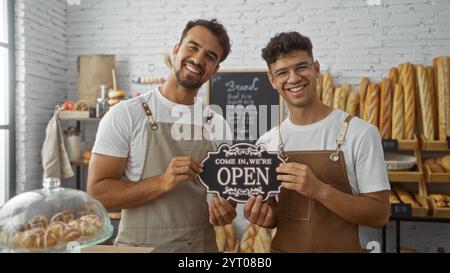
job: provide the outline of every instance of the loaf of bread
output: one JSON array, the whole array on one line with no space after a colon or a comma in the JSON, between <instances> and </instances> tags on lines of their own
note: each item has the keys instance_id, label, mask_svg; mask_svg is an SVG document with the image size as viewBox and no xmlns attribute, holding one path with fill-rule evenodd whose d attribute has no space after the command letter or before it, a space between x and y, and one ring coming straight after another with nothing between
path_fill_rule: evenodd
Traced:
<instances>
[{"instance_id":1,"label":"loaf of bread","mask_svg":"<svg viewBox=\"0 0 450 273\"><path fill-rule=\"evenodd\" d=\"M332 75L327 71L323 73L322 86L322 93L328 88L333 88Z\"/></svg>"},{"instance_id":2,"label":"loaf of bread","mask_svg":"<svg viewBox=\"0 0 450 273\"><path fill-rule=\"evenodd\" d=\"M446 172L450 172L450 155L446 155L446 156L441 157L437 159L437 163L438 163L444 168Z\"/></svg>"},{"instance_id":3,"label":"loaf of bread","mask_svg":"<svg viewBox=\"0 0 450 273\"><path fill-rule=\"evenodd\" d=\"M254 249L254 253L269 253L270 251L271 241L271 237L268 232L265 228L260 227L257 235L255 241Z\"/></svg>"},{"instance_id":4,"label":"loaf of bread","mask_svg":"<svg viewBox=\"0 0 450 273\"><path fill-rule=\"evenodd\" d=\"M380 112L380 134L383 139L390 139L392 135L391 133L392 119L393 94L393 92L390 80L384 77L381 83L381 98L380 105L381 103Z\"/></svg>"},{"instance_id":5,"label":"loaf of bread","mask_svg":"<svg viewBox=\"0 0 450 273\"><path fill-rule=\"evenodd\" d=\"M432 66L427 66L426 69L429 85L431 97L433 115L434 119L434 125L433 123L434 131L434 135L435 139L439 139L439 123L438 116L439 118L438 109L438 99L436 89L436 83L434 75L434 71Z\"/></svg>"},{"instance_id":6,"label":"loaf of bread","mask_svg":"<svg viewBox=\"0 0 450 273\"><path fill-rule=\"evenodd\" d=\"M405 116L404 139L410 140L414 138L415 110L416 112L415 105L415 77L414 68L412 64L408 63L404 69L405 70L404 77L405 84L404 86Z\"/></svg>"},{"instance_id":7,"label":"loaf of bread","mask_svg":"<svg viewBox=\"0 0 450 273\"><path fill-rule=\"evenodd\" d=\"M214 228L216 236L216 242L218 247L218 251L220 252L224 252L225 250L226 239L226 235L225 230L223 226L214 226Z\"/></svg>"},{"instance_id":8,"label":"loaf of bread","mask_svg":"<svg viewBox=\"0 0 450 273\"><path fill-rule=\"evenodd\" d=\"M404 94L402 85L398 84L396 84L394 90L393 110L392 125L392 138L395 139L400 140L404 139Z\"/></svg>"},{"instance_id":9,"label":"loaf of bread","mask_svg":"<svg viewBox=\"0 0 450 273\"><path fill-rule=\"evenodd\" d=\"M366 77L362 77L360 83L360 93L359 91L360 97L360 102L359 106L360 110L360 116L362 119L367 121L368 119L366 109L366 102L367 90L370 83L369 79Z\"/></svg>"},{"instance_id":10,"label":"loaf of bread","mask_svg":"<svg viewBox=\"0 0 450 273\"><path fill-rule=\"evenodd\" d=\"M322 102L326 105L330 107L333 107L334 92L334 88L329 86L330 87L325 87L327 88L323 90L322 97Z\"/></svg>"},{"instance_id":11,"label":"loaf of bread","mask_svg":"<svg viewBox=\"0 0 450 273\"><path fill-rule=\"evenodd\" d=\"M349 95L348 96L346 105L345 110L348 113L353 116L356 116L359 103L360 99L359 94L355 91L351 91Z\"/></svg>"},{"instance_id":12,"label":"loaf of bread","mask_svg":"<svg viewBox=\"0 0 450 273\"><path fill-rule=\"evenodd\" d=\"M393 67L391 68L390 69L389 74L389 78L391 82L392 86L395 86L395 84L399 83L399 76L397 68Z\"/></svg>"},{"instance_id":13,"label":"loaf of bread","mask_svg":"<svg viewBox=\"0 0 450 273\"><path fill-rule=\"evenodd\" d=\"M393 189L399 198L403 203L410 204L413 208L417 208L420 207L420 206L414 198L406 188L402 185L395 185Z\"/></svg>"},{"instance_id":14,"label":"loaf of bread","mask_svg":"<svg viewBox=\"0 0 450 273\"><path fill-rule=\"evenodd\" d=\"M426 140L434 140L434 119L432 105L432 96L430 88L431 84L428 80L427 72L424 66L420 64L416 66L416 72L420 102L420 109L421 121L421 128L423 128L423 134Z\"/></svg>"},{"instance_id":15,"label":"loaf of bread","mask_svg":"<svg viewBox=\"0 0 450 273\"><path fill-rule=\"evenodd\" d=\"M373 125L379 128L379 121L380 99L380 90L378 85L376 84L370 84L368 88L366 100L366 104L368 116L368 122Z\"/></svg>"},{"instance_id":16,"label":"loaf of bread","mask_svg":"<svg viewBox=\"0 0 450 273\"><path fill-rule=\"evenodd\" d=\"M439 134L439 140L444 141L449 134L450 106L450 64L449 57L437 57L433 59L433 62L436 90L438 98L437 102L438 110Z\"/></svg>"},{"instance_id":17,"label":"loaf of bread","mask_svg":"<svg viewBox=\"0 0 450 273\"><path fill-rule=\"evenodd\" d=\"M322 99L323 87L323 76L322 73L316 81L316 88L319 101L320 100Z\"/></svg>"},{"instance_id":18,"label":"loaf of bread","mask_svg":"<svg viewBox=\"0 0 450 273\"><path fill-rule=\"evenodd\" d=\"M391 191L390 194L389 199L391 204L396 204L400 203L400 201L397 197L393 191Z\"/></svg>"},{"instance_id":19,"label":"loaf of bread","mask_svg":"<svg viewBox=\"0 0 450 273\"><path fill-rule=\"evenodd\" d=\"M333 106L335 109L339 109L345 111L346 106L346 102L348 95L350 91L348 88L344 87L341 86L336 88L334 93Z\"/></svg>"},{"instance_id":20,"label":"loaf of bread","mask_svg":"<svg viewBox=\"0 0 450 273\"><path fill-rule=\"evenodd\" d=\"M224 252L231 252L236 250L236 234L234 225L231 223L232 224L225 225L224 228L226 237L225 248Z\"/></svg>"},{"instance_id":21,"label":"loaf of bread","mask_svg":"<svg viewBox=\"0 0 450 273\"><path fill-rule=\"evenodd\" d=\"M243 253L254 253L254 248L255 240L259 230L259 226L250 223L247 229L244 233L241 240L240 245L240 252Z\"/></svg>"},{"instance_id":22,"label":"loaf of bread","mask_svg":"<svg viewBox=\"0 0 450 273\"><path fill-rule=\"evenodd\" d=\"M436 173L445 173L445 169L438 163L437 162L435 158L428 158L424 160L423 163L424 166L428 166L431 172Z\"/></svg>"}]
</instances>

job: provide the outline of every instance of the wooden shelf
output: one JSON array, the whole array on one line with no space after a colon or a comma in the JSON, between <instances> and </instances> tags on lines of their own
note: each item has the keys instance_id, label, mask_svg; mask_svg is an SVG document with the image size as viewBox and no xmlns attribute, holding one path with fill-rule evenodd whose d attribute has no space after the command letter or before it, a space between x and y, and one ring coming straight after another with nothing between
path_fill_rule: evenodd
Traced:
<instances>
[{"instance_id":1,"label":"wooden shelf","mask_svg":"<svg viewBox=\"0 0 450 273\"><path fill-rule=\"evenodd\" d=\"M423 177L423 172L419 171L388 171L388 177L390 182L393 183L403 182L412 183L417 183L421 181Z\"/></svg>"},{"instance_id":2,"label":"wooden shelf","mask_svg":"<svg viewBox=\"0 0 450 273\"><path fill-rule=\"evenodd\" d=\"M89 160L80 159L80 160L72 161L70 162L74 165L81 165L85 166L89 165Z\"/></svg>"},{"instance_id":3,"label":"wooden shelf","mask_svg":"<svg viewBox=\"0 0 450 273\"><path fill-rule=\"evenodd\" d=\"M414 139L410 140L398 140L398 146L399 150L415 150L418 145L418 140L416 136L414 134Z\"/></svg>"},{"instance_id":4,"label":"wooden shelf","mask_svg":"<svg viewBox=\"0 0 450 273\"><path fill-rule=\"evenodd\" d=\"M62 117L58 118L61 120L70 121L92 121L90 122L99 121L102 119L100 118L81 118L65 117L60 118Z\"/></svg>"},{"instance_id":5,"label":"wooden shelf","mask_svg":"<svg viewBox=\"0 0 450 273\"><path fill-rule=\"evenodd\" d=\"M431 172L428 165L424 165L424 173L425 181L428 183L450 183L450 173L441 173Z\"/></svg>"},{"instance_id":6,"label":"wooden shelf","mask_svg":"<svg viewBox=\"0 0 450 273\"><path fill-rule=\"evenodd\" d=\"M448 148L448 145L446 141L434 140L426 140L423 135L420 135L420 140L421 150L424 151L450 151Z\"/></svg>"}]
</instances>

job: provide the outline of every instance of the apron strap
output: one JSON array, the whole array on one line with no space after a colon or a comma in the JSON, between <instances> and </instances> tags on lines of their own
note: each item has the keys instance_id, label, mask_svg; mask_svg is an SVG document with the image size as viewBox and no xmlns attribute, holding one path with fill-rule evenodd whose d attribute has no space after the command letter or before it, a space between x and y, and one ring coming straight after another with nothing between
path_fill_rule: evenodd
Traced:
<instances>
[{"instance_id":1,"label":"apron strap","mask_svg":"<svg viewBox=\"0 0 450 273\"><path fill-rule=\"evenodd\" d=\"M339 153L341 150L341 146L344 142L346 134L348 130L349 123L354 116L350 115L348 115L342 123L339 132L338 136L336 140L337 146L336 151L330 155L330 159L333 161L338 161L339 159ZM280 157L281 157L286 161L288 160L288 156L285 153L284 148L284 144L282 140L281 132L281 128L279 124L277 127L278 133L278 148Z\"/></svg>"},{"instance_id":2,"label":"apron strap","mask_svg":"<svg viewBox=\"0 0 450 273\"><path fill-rule=\"evenodd\" d=\"M158 125L154 122L153 118L152 113L147 103L144 102L140 104L143 107L144 111L149 123L150 123L152 130L156 130L158 129Z\"/></svg>"},{"instance_id":3,"label":"apron strap","mask_svg":"<svg viewBox=\"0 0 450 273\"><path fill-rule=\"evenodd\" d=\"M336 140L337 146L336 151L330 155L330 159L333 161L338 161L339 159L339 153L341 150L341 146L344 142L346 134L348 130L349 123L350 121L353 117L352 115L348 115L342 123L339 131L338 136Z\"/></svg>"}]
</instances>

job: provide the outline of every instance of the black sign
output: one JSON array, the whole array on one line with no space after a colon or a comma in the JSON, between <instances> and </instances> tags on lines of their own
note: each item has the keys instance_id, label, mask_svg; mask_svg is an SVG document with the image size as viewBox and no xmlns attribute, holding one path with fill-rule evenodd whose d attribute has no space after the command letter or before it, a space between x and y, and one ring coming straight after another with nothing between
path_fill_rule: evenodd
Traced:
<instances>
[{"instance_id":1,"label":"black sign","mask_svg":"<svg viewBox=\"0 0 450 273\"><path fill-rule=\"evenodd\" d=\"M272 87L265 71L257 72L220 72L215 74L209 82L209 104L220 106L224 116L234 133L234 140L238 142L254 142L263 134L272 128L279 124L279 96L276 90Z\"/></svg>"},{"instance_id":2,"label":"black sign","mask_svg":"<svg viewBox=\"0 0 450 273\"><path fill-rule=\"evenodd\" d=\"M447 144L449 150L450 148L450 137L447 137Z\"/></svg>"},{"instance_id":3,"label":"black sign","mask_svg":"<svg viewBox=\"0 0 450 273\"><path fill-rule=\"evenodd\" d=\"M221 144L216 152L209 152L208 155L202 162L204 166L204 171L199 175L200 181L207 189L209 193L215 193L226 199L230 199L243 204L249 197L260 194L265 202L271 194L279 193L281 184L276 178L277 174L275 170L278 165L285 162L279 157L277 152L268 152L264 145L260 145L256 146L248 143L239 143L231 146L227 144Z\"/></svg>"},{"instance_id":4,"label":"black sign","mask_svg":"<svg viewBox=\"0 0 450 273\"><path fill-rule=\"evenodd\" d=\"M397 152L399 150L398 147L398 141L395 139L382 139L383 150L386 152Z\"/></svg>"},{"instance_id":5,"label":"black sign","mask_svg":"<svg viewBox=\"0 0 450 273\"><path fill-rule=\"evenodd\" d=\"M410 204L402 203L398 203L396 204L391 204L391 216L396 217L412 217L412 211L411 206Z\"/></svg>"}]
</instances>

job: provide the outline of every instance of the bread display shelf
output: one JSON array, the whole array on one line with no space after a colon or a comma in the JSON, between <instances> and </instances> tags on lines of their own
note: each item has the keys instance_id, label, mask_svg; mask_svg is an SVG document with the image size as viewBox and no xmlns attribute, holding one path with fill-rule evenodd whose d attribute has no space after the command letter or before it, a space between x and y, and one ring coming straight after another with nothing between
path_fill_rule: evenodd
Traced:
<instances>
[{"instance_id":1,"label":"bread display shelf","mask_svg":"<svg viewBox=\"0 0 450 273\"><path fill-rule=\"evenodd\" d=\"M450 208L448 207L437 207L435 201L430 197L428 197L428 200L430 208L430 212L431 216L439 218L450 218ZM448 191L447 193L446 191L445 194L449 195Z\"/></svg>"},{"instance_id":2,"label":"bread display shelf","mask_svg":"<svg viewBox=\"0 0 450 273\"><path fill-rule=\"evenodd\" d=\"M424 167L424 173L425 181L429 183L450 183L450 173L440 173L432 172L429 167L429 166L425 164Z\"/></svg>"},{"instance_id":3,"label":"bread display shelf","mask_svg":"<svg viewBox=\"0 0 450 273\"><path fill-rule=\"evenodd\" d=\"M420 194L415 194L415 196L414 196L416 200L421 206L422 207L412 207L412 216L417 217L428 216L429 212L430 212L430 208L428 204L429 202L427 197L419 195Z\"/></svg>"},{"instance_id":4,"label":"bread display shelf","mask_svg":"<svg viewBox=\"0 0 450 273\"><path fill-rule=\"evenodd\" d=\"M448 148L448 144L446 141L436 140L426 140L423 135L420 136L421 150L424 151L450 151Z\"/></svg>"},{"instance_id":5,"label":"bread display shelf","mask_svg":"<svg viewBox=\"0 0 450 273\"><path fill-rule=\"evenodd\" d=\"M388 177L390 182L392 183L403 182L407 182L416 183L420 181L422 181L423 175L423 171L416 165L412 171L388 171Z\"/></svg>"},{"instance_id":6,"label":"bread display shelf","mask_svg":"<svg viewBox=\"0 0 450 273\"><path fill-rule=\"evenodd\" d=\"M398 140L398 146L399 150L415 150L418 145L418 140L416 136L414 134L414 139L410 140Z\"/></svg>"}]
</instances>

